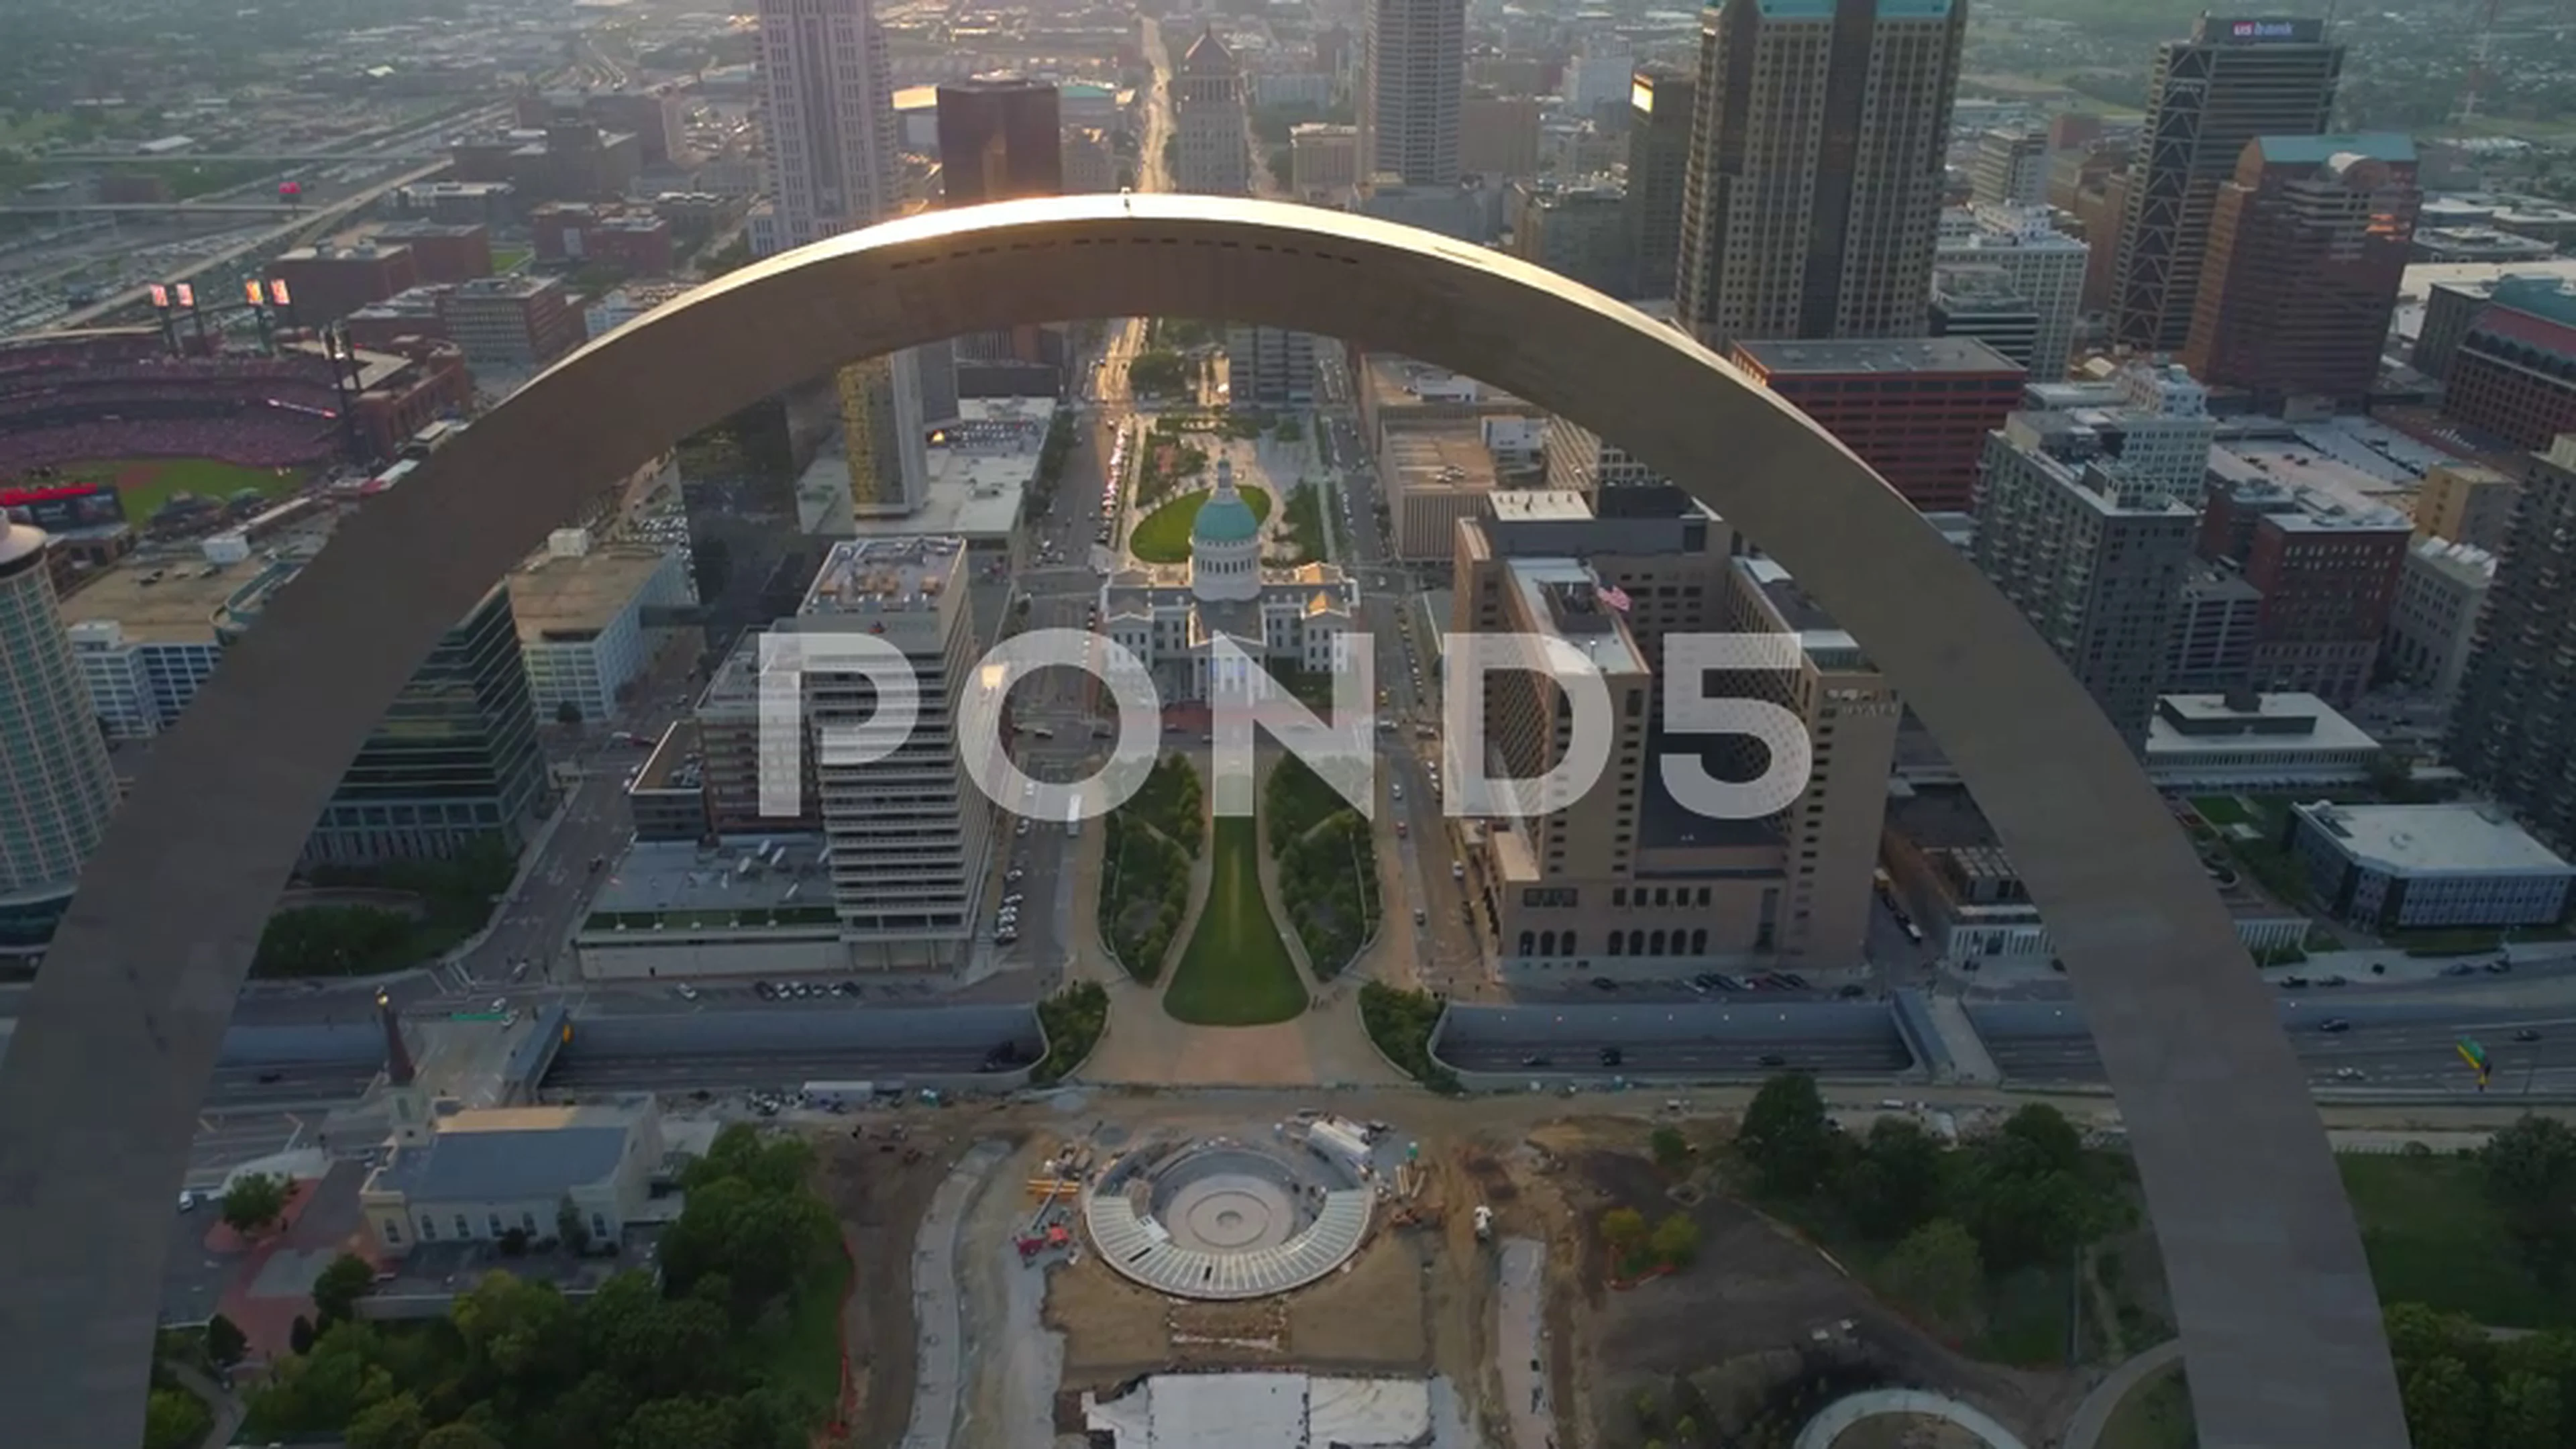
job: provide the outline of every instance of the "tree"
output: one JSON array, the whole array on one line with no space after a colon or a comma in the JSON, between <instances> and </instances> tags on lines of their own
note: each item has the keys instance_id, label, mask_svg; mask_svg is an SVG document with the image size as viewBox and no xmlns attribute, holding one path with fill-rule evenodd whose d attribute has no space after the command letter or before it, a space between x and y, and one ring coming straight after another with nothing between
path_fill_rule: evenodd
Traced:
<instances>
[{"instance_id":1,"label":"tree","mask_svg":"<svg viewBox=\"0 0 2576 1449\"><path fill-rule=\"evenodd\" d=\"M2576 1129L2557 1119L2526 1115L2495 1134L2480 1155L2485 1192L2533 1271L2547 1283L2559 1284L2576 1262Z\"/></svg>"},{"instance_id":2,"label":"tree","mask_svg":"<svg viewBox=\"0 0 2576 1449\"><path fill-rule=\"evenodd\" d=\"M1767 1191L1802 1196L1820 1187L1830 1160L1833 1129L1812 1075L1788 1072L1766 1080L1748 1109L1736 1139L1736 1147Z\"/></svg>"},{"instance_id":3,"label":"tree","mask_svg":"<svg viewBox=\"0 0 2576 1449\"><path fill-rule=\"evenodd\" d=\"M2036 1102L2018 1109L2005 1123L1990 1148L1991 1153L2009 1172L2019 1176L2038 1176L2048 1172L2076 1172L2084 1165L2081 1135L2056 1107Z\"/></svg>"},{"instance_id":4,"label":"tree","mask_svg":"<svg viewBox=\"0 0 2576 1449\"><path fill-rule=\"evenodd\" d=\"M2493 1395L2493 1412L2488 1441L2493 1449L2564 1449L2565 1440L2561 1436L2565 1406L2559 1382L2530 1373L2516 1373L2499 1380Z\"/></svg>"},{"instance_id":5,"label":"tree","mask_svg":"<svg viewBox=\"0 0 2576 1449\"><path fill-rule=\"evenodd\" d=\"M553 1284L528 1282L506 1272L496 1271L488 1273L453 1305L449 1316L467 1351L501 1377L532 1392L557 1392L577 1377L581 1344L575 1309Z\"/></svg>"},{"instance_id":6,"label":"tree","mask_svg":"<svg viewBox=\"0 0 2576 1449\"><path fill-rule=\"evenodd\" d=\"M417 1449L427 1431L426 1417L418 1397L405 1391L371 1405L350 1419L345 1436L346 1449Z\"/></svg>"},{"instance_id":7,"label":"tree","mask_svg":"<svg viewBox=\"0 0 2576 1449\"><path fill-rule=\"evenodd\" d=\"M262 1173L246 1173L237 1178L227 1187L220 1205L220 1220L240 1233L252 1233L275 1223L283 1215L289 1186L284 1178Z\"/></svg>"},{"instance_id":8,"label":"tree","mask_svg":"<svg viewBox=\"0 0 2576 1449\"><path fill-rule=\"evenodd\" d=\"M1650 1138L1650 1147L1656 1164L1668 1173L1680 1173L1688 1164L1693 1152L1685 1136L1676 1128L1665 1126L1656 1128Z\"/></svg>"},{"instance_id":9,"label":"tree","mask_svg":"<svg viewBox=\"0 0 2576 1449\"><path fill-rule=\"evenodd\" d=\"M1913 1120L1883 1116L1874 1123L1846 1177L1842 1194L1861 1232L1880 1241L1899 1240L1931 1219L1941 1209L1942 1159L1940 1144Z\"/></svg>"},{"instance_id":10,"label":"tree","mask_svg":"<svg viewBox=\"0 0 2576 1449\"><path fill-rule=\"evenodd\" d=\"M507 1449L504 1445L481 1427L466 1422L458 1422L432 1429L420 1439L416 1449Z\"/></svg>"},{"instance_id":11,"label":"tree","mask_svg":"<svg viewBox=\"0 0 2576 1449\"><path fill-rule=\"evenodd\" d=\"M354 1317L356 1302L374 1289L375 1269L368 1261L353 1254L341 1253L316 1276L311 1292L319 1322L324 1325Z\"/></svg>"},{"instance_id":12,"label":"tree","mask_svg":"<svg viewBox=\"0 0 2576 1449\"><path fill-rule=\"evenodd\" d=\"M213 1414L206 1404L193 1393L173 1388L154 1388L148 1398L143 1444L145 1449L196 1449L213 1427Z\"/></svg>"},{"instance_id":13,"label":"tree","mask_svg":"<svg viewBox=\"0 0 2576 1449\"><path fill-rule=\"evenodd\" d=\"M1645 1243L1649 1235L1648 1225L1642 1214L1634 1209L1618 1208L1606 1212L1601 1219L1599 1229L1604 1242L1616 1256L1624 1258Z\"/></svg>"},{"instance_id":14,"label":"tree","mask_svg":"<svg viewBox=\"0 0 2576 1449\"><path fill-rule=\"evenodd\" d=\"M570 727L579 727L584 721L584 714L576 701L565 699L559 703L555 713L556 723Z\"/></svg>"},{"instance_id":15,"label":"tree","mask_svg":"<svg viewBox=\"0 0 2576 1449\"><path fill-rule=\"evenodd\" d=\"M2094 1204L2090 1189L2071 1173L2049 1172L2034 1176L2018 1176L1989 1163L1977 1168L1962 1198L1968 1225L1988 1265L2000 1273L2035 1263L2060 1261L2097 1235L2090 1212Z\"/></svg>"},{"instance_id":16,"label":"tree","mask_svg":"<svg viewBox=\"0 0 2576 1449\"><path fill-rule=\"evenodd\" d=\"M290 1352L298 1356L310 1355L316 1344L316 1330L310 1319L299 1314L290 1325Z\"/></svg>"},{"instance_id":17,"label":"tree","mask_svg":"<svg viewBox=\"0 0 2576 1449\"><path fill-rule=\"evenodd\" d=\"M572 1199L567 1195L559 1204L556 1216L558 1235L566 1251L577 1256L587 1251L590 1244L591 1233L586 1219Z\"/></svg>"},{"instance_id":18,"label":"tree","mask_svg":"<svg viewBox=\"0 0 2576 1449\"><path fill-rule=\"evenodd\" d=\"M2458 1358L2440 1357L2417 1365L2401 1381L2401 1397L2414 1449L2485 1449L2484 1433L2488 1412L2488 1396L2482 1384Z\"/></svg>"},{"instance_id":19,"label":"tree","mask_svg":"<svg viewBox=\"0 0 2576 1449\"><path fill-rule=\"evenodd\" d=\"M1962 1337L1969 1331L1984 1278L1984 1266L1974 1237L1956 1220L1938 1219L1921 1226L1898 1244L1881 1265L1880 1277L1887 1294L1954 1337Z\"/></svg>"},{"instance_id":20,"label":"tree","mask_svg":"<svg viewBox=\"0 0 2576 1449\"><path fill-rule=\"evenodd\" d=\"M247 1338L239 1326L219 1311L211 1316L206 1326L205 1347L209 1361L217 1367L228 1367L238 1363L247 1351Z\"/></svg>"},{"instance_id":21,"label":"tree","mask_svg":"<svg viewBox=\"0 0 2576 1449\"><path fill-rule=\"evenodd\" d=\"M674 1397L654 1399L637 1407L618 1440L619 1449L702 1449L731 1442L734 1435L734 1417L725 1403L705 1397Z\"/></svg>"},{"instance_id":22,"label":"tree","mask_svg":"<svg viewBox=\"0 0 2576 1449\"><path fill-rule=\"evenodd\" d=\"M1670 1214L1656 1225L1650 1239L1651 1251L1658 1262L1673 1267L1685 1267L1694 1261L1701 1236L1699 1226L1684 1213Z\"/></svg>"}]
</instances>

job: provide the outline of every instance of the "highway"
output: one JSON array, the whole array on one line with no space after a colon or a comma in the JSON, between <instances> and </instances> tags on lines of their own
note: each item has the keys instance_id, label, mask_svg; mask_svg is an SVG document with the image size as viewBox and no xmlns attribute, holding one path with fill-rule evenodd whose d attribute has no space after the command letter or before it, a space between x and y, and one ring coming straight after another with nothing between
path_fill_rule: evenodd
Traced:
<instances>
[{"instance_id":1,"label":"highway","mask_svg":"<svg viewBox=\"0 0 2576 1449\"><path fill-rule=\"evenodd\" d=\"M1891 1026L1883 1038L1846 1040L1808 1038L1635 1042L1599 1037L1570 1036L1550 1043L1519 1045L1484 1043L1442 1048L1442 1059L1463 1071L1507 1073L1520 1070L1556 1075L1598 1076L1610 1072L1629 1077L1759 1077L1776 1071L1801 1070L1832 1076L1894 1075L1913 1067L1913 1059ZM1614 1068L1599 1059L1604 1047L1616 1047L1622 1058Z\"/></svg>"},{"instance_id":2,"label":"highway","mask_svg":"<svg viewBox=\"0 0 2576 1449\"><path fill-rule=\"evenodd\" d=\"M288 1063L218 1067L200 1110L203 1114L266 1113L302 1109L321 1111L356 1101L376 1075L380 1063L370 1061L362 1063Z\"/></svg>"},{"instance_id":3,"label":"highway","mask_svg":"<svg viewBox=\"0 0 2576 1449\"><path fill-rule=\"evenodd\" d=\"M2282 1016L2294 1049L2320 1086L2475 1094L2476 1079L2458 1051L2462 1038L2473 1039L2486 1050L2492 1066L2488 1095L2576 1092L2576 1016L2567 1008L2481 1008L2460 1004L2309 1001L2283 1005ZM2103 1079L2098 1054L2073 1006L1970 1006L1969 1013L1998 1069L2007 1079L2034 1082L2095 1082ZM2322 1027L2328 1019L2349 1022L2348 1030L2329 1032ZM2536 1034L2536 1041L2515 1040L2523 1031Z\"/></svg>"},{"instance_id":4,"label":"highway","mask_svg":"<svg viewBox=\"0 0 2576 1449\"><path fill-rule=\"evenodd\" d=\"M985 1052L955 1047L903 1050L855 1050L820 1052L735 1052L674 1057L589 1059L569 1052L548 1076L544 1085L550 1091L583 1092L644 1091L667 1093L697 1090L792 1089L810 1081L898 1081L910 1075L948 1075L977 1072L985 1060Z\"/></svg>"}]
</instances>

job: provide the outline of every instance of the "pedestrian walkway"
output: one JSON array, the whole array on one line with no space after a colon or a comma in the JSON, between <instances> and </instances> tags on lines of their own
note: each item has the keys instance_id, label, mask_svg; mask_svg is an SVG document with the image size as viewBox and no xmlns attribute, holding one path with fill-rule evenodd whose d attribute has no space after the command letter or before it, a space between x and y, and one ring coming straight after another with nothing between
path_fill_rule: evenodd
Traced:
<instances>
[{"instance_id":1,"label":"pedestrian walkway","mask_svg":"<svg viewBox=\"0 0 2576 1449\"><path fill-rule=\"evenodd\" d=\"M2124 1361L2088 1393L2059 1442L2059 1449L2093 1449L2122 1403L2148 1379L2180 1363L2183 1347L2181 1339L2170 1339Z\"/></svg>"},{"instance_id":2,"label":"pedestrian walkway","mask_svg":"<svg viewBox=\"0 0 2576 1449\"><path fill-rule=\"evenodd\" d=\"M1526 1239L1507 1239L1502 1245L1498 1260L1496 1348L1505 1408L1511 1428L1511 1449L1556 1449L1555 1418L1546 1367L1548 1342L1544 1319L1546 1247L1542 1242Z\"/></svg>"},{"instance_id":3,"label":"pedestrian walkway","mask_svg":"<svg viewBox=\"0 0 2576 1449\"><path fill-rule=\"evenodd\" d=\"M948 1449L956 1424L963 1376L963 1329L957 1266L959 1229L979 1183L1011 1152L1006 1142L981 1142L966 1154L935 1193L917 1236L913 1264L913 1291L918 1349L917 1380L903 1449Z\"/></svg>"},{"instance_id":4,"label":"pedestrian walkway","mask_svg":"<svg viewBox=\"0 0 2576 1449\"><path fill-rule=\"evenodd\" d=\"M1944 1396L1912 1390L1872 1390L1836 1401L1805 1426L1796 1440L1796 1449L1830 1449L1845 1432L1865 1419L1901 1414L1941 1419L1978 1438L1987 1449L2023 1449L2022 1441L1991 1417L1970 1406Z\"/></svg>"},{"instance_id":5,"label":"pedestrian walkway","mask_svg":"<svg viewBox=\"0 0 2576 1449\"><path fill-rule=\"evenodd\" d=\"M1934 994L1928 1004L1928 1013L1949 1055L1956 1081L1965 1084L1991 1083L2000 1080L2000 1074L1983 1040L1968 1017L1959 997Z\"/></svg>"}]
</instances>

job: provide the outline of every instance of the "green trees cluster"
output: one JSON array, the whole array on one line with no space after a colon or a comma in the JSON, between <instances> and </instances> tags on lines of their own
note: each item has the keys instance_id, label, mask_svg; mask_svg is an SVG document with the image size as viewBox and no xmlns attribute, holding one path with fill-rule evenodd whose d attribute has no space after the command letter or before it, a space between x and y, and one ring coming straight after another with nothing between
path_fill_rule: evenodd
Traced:
<instances>
[{"instance_id":1,"label":"green trees cluster","mask_svg":"<svg viewBox=\"0 0 2576 1449\"><path fill-rule=\"evenodd\" d=\"M1633 1279L1655 1270L1674 1270L1689 1266L1695 1259L1700 1240L1700 1226L1686 1214L1676 1211L1650 1226L1641 1212L1630 1208L1617 1208L1604 1213L1598 1228L1612 1257L1613 1271L1618 1277Z\"/></svg>"},{"instance_id":2,"label":"green trees cluster","mask_svg":"<svg viewBox=\"0 0 2576 1449\"><path fill-rule=\"evenodd\" d=\"M1183 358L1176 352L1156 348L1139 354L1128 365L1128 383L1132 391L1140 395L1160 396L1182 391L1191 376Z\"/></svg>"},{"instance_id":3,"label":"green trees cluster","mask_svg":"<svg viewBox=\"0 0 2576 1449\"><path fill-rule=\"evenodd\" d=\"M2528 1114L2496 1133L2479 1153L2481 1187L2529 1270L2545 1287L2567 1292L2576 1273L2576 1129L2560 1120Z\"/></svg>"},{"instance_id":4,"label":"green trees cluster","mask_svg":"<svg viewBox=\"0 0 2576 1449\"><path fill-rule=\"evenodd\" d=\"M1035 486L1027 503L1032 512L1043 512L1051 502L1076 439L1074 415L1070 410L1060 408L1053 415L1042 444L1034 477Z\"/></svg>"},{"instance_id":5,"label":"green trees cluster","mask_svg":"<svg viewBox=\"0 0 2576 1449\"><path fill-rule=\"evenodd\" d=\"M1909 1119L1882 1117L1857 1141L1830 1122L1812 1076L1792 1072L1766 1081L1747 1111L1734 1147L1760 1192L1835 1223L1874 1248L1885 1249L1880 1286L1921 1315L1964 1336L1972 1330L1987 1282L2026 1268L2065 1264L2080 1250L2132 1224L2135 1212L2115 1165L2085 1150L2080 1133L2053 1106L2034 1104L2019 1109L1995 1135L1954 1153Z\"/></svg>"},{"instance_id":6,"label":"green trees cluster","mask_svg":"<svg viewBox=\"0 0 2576 1449\"><path fill-rule=\"evenodd\" d=\"M1286 508L1285 520L1295 556L1284 561L1290 565L1322 561L1326 558L1325 521L1320 485L1310 482L1298 488L1290 495Z\"/></svg>"},{"instance_id":7,"label":"green trees cluster","mask_svg":"<svg viewBox=\"0 0 2576 1449\"><path fill-rule=\"evenodd\" d=\"M1106 864L1102 873L1098 913L1106 945L1133 977L1148 984L1156 980L1178 932L1187 903L1191 863L1202 847L1205 832L1203 790L1195 770L1184 755L1172 754L1161 760L1136 795L1104 819Z\"/></svg>"},{"instance_id":8,"label":"green trees cluster","mask_svg":"<svg viewBox=\"0 0 2576 1449\"><path fill-rule=\"evenodd\" d=\"M554 1287L495 1271L458 1299L445 1318L421 1325L381 1325L349 1318L326 1323L309 1350L285 1361L249 1402L247 1427L255 1434L341 1433L349 1449L481 1449L488 1445L543 1444L564 1449L804 1449L831 1406L773 1376L764 1357L788 1316L784 1303L836 1247L837 1232L827 1207L807 1186L812 1149L793 1139L764 1140L748 1126L729 1127L685 1177L687 1206L662 1243L662 1281L644 1272L619 1273L588 1299L573 1303Z\"/></svg>"},{"instance_id":9,"label":"green trees cluster","mask_svg":"<svg viewBox=\"0 0 2576 1449\"><path fill-rule=\"evenodd\" d=\"M282 1216L289 1195L289 1183L285 1178L261 1173L243 1173L228 1185L220 1201L219 1214L225 1224L241 1234L253 1233L272 1225Z\"/></svg>"},{"instance_id":10,"label":"green trees cluster","mask_svg":"<svg viewBox=\"0 0 2576 1449\"><path fill-rule=\"evenodd\" d=\"M2416 1449L2562 1449L2576 1442L2576 1334L2562 1330L2498 1340L2465 1316L2441 1314L2417 1304L2392 1306L2385 1321L2411 1437Z\"/></svg>"},{"instance_id":11,"label":"green trees cluster","mask_svg":"<svg viewBox=\"0 0 2576 1449\"><path fill-rule=\"evenodd\" d=\"M1454 1094L1462 1089L1456 1075L1430 1055L1430 1037L1443 1011L1443 1002L1426 992L1401 990L1373 980L1364 984L1359 997L1364 1027L1377 1047L1399 1068L1433 1091Z\"/></svg>"},{"instance_id":12,"label":"green trees cluster","mask_svg":"<svg viewBox=\"0 0 2576 1449\"><path fill-rule=\"evenodd\" d=\"M1367 821L1302 760L1285 755L1271 771L1262 807L1268 843L1278 869L1283 900L1317 977L1329 979L1347 967L1376 928L1382 912L1374 836Z\"/></svg>"},{"instance_id":13,"label":"green trees cluster","mask_svg":"<svg viewBox=\"0 0 2576 1449\"><path fill-rule=\"evenodd\" d=\"M1200 778L1188 756L1177 752L1163 756L1125 808L1180 847L1194 860L1201 852L1205 841L1205 794Z\"/></svg>"},{"instance_id":14,"label":"green trees cluster","mask_svg":"<svg viewBox=\"0 0 2576 1449\"><path fill-rule=\"evenodd\" d=\"M1106 989L1096 982L1079 981L1040 1001L1038 1011L1050 1051L1032 1073L1032 1083L1043 1086L1060 1080L1081 1064L1105 1031L1110 1003Z\"/></svg>"}]
</instances>

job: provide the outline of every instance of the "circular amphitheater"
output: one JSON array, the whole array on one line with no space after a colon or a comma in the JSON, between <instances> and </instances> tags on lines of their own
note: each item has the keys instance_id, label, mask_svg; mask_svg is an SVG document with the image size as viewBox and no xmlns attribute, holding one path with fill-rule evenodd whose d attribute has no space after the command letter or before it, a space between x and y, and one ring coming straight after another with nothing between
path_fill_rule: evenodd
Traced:
<instances>
[{"instance_id":1,"label":"circular amphitheater","mask_svg":"<svg viewBox=\"0 0 2576 1449\"><path fill-rule=\"evenodd\" d=\"M1084 1202L1084 1219L1095 1248L1113 1270L1139 1284L1173 1296L1203 1300L1242 1300L1283 1293L1315 1282L1353 1257L1367 1236L1375 1190L1352 1159L1282 1141L1276 1148L1223 1139L1142 1147L1106 1168Z\"/></svg>"}]
</instances>

